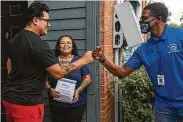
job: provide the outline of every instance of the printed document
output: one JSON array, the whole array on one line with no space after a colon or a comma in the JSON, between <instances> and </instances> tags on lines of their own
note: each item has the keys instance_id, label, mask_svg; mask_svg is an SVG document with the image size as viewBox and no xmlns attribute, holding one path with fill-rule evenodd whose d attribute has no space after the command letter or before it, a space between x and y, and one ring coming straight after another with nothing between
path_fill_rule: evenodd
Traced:
<instances>
[{"instance_id":1,"label":"printed document","mask_svg":"<svg viewBox=\"0 0 183 122\"><path fill-rule=\"evenodd\" d=\"M56 86L56 90L60 92L61 96L57 98L54 99L60 102L68 103L72 103L75 89L76 83L77 81L69 79L63 78L59 80L58 81Z\"/></svg>"}]
</instances>

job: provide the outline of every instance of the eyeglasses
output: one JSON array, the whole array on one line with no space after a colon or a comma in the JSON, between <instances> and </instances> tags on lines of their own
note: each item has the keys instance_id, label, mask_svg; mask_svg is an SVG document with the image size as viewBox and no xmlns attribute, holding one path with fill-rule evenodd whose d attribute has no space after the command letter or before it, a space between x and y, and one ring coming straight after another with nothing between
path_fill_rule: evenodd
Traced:
<instances>
[{"instance_id":1,"label":"eyeglasses","mask_svg":"<svg viewBox=\"0 0 183 122\"><path fill-rule=\"evenodd\" d=\"M148 23L158 18L153 18L150 20L148 19L150 18L144 20L142 19L138 22L140 23L144 23L144 22ZM150 21L147 21L148 20Z\"/></svg>"},{"instance_id":2,"label":"eyeglasses","mask_svg":"<svg viewBox=\"0 0 183 122\"><path fill-rule=\"evenodd\" d=\"M39 18L39 20L43 20L47 22L47 24L50 24L50 20L49 19Z\"/></svg>"}]
</instances>

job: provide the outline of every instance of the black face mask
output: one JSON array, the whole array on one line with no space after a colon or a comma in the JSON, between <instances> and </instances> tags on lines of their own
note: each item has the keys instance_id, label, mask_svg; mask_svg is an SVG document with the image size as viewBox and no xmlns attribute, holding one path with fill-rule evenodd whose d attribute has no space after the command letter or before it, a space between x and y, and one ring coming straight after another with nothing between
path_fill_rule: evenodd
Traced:
<instances>
[{"instance_id":1,"label":"black face mask","mask_svg":"<svg viewBox=\"0 0 183 122\"><path fill-rule=\"evenodd\" d=\"M157 18L155 18L147 22L141 21L139 21L140 25L141 33L146 34L149 32L150 32L150 31L152 27L150 24L150 22L154 20L155 19Z\"/></svg>"}]
</instances>

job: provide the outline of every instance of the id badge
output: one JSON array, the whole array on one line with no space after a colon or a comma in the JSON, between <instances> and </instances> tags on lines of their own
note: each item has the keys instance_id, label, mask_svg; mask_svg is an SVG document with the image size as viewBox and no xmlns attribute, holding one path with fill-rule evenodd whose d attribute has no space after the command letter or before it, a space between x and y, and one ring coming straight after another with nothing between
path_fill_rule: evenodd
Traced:
<instances>
[{"instance_id":1,"label":"id badge","mask_svg":"<svg viewBox=\"0 0 183 122\"><path fill-rule=\"evenodd\" d=\"M165 75L157 75L158 85L165 85L164 76Z\"/></svg>"}]
</instances>

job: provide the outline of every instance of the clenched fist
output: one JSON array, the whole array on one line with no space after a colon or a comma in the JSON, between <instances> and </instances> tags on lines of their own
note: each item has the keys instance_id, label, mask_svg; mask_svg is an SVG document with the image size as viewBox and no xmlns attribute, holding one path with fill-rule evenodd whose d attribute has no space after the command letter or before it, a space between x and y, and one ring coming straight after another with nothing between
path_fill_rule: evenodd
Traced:
<instances>
[{"instance_id":1,"label":"clenched fist","mask_svg":"<svg viewBox=\"0 0 183 122\"><path fill-rule=\"evenodd\" d=\"M87 64L93 62L94 60L93 56L92 55L92 51L87 51L83 56L83 57L87 63Z\"/></svg>"},{"instance_id":2,"label":"clenched fist","mask_svg":"<svg viewBox=\"0 0 183 122\"><path fill-rule=\"evenodd\" d=\"M94 50L92 55L94 58L95 59L100 61L101 59L105 58L103 50L101 46L97 46Z\"/></svg>"}]
</instances>

